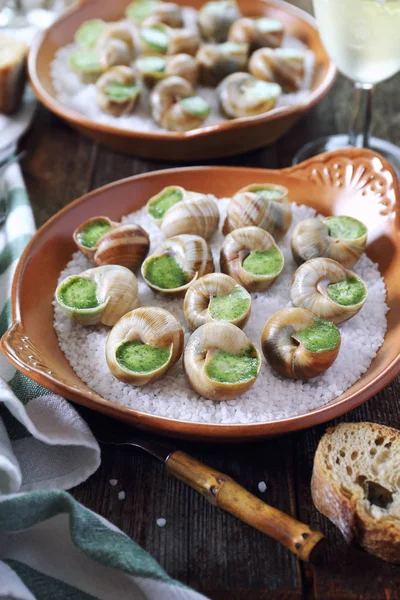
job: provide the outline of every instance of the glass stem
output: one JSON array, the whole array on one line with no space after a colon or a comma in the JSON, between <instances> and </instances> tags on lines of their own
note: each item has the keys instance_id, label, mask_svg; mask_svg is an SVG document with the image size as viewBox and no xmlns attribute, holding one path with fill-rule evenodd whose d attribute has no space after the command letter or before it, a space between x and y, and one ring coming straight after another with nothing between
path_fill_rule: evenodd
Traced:
<instances>
[{"instance_id":1,"label":"glass stem","mask_svg":"<svg viewBox=\"0 0 400 600\"><path fill-rule=\"evenodd\" d=\"M367 84L355 83L353 105L349 131L349 144L354 147L366 148L369 146L369 142L372 114L372 103L374 91L374 88L372 84Z\"/></svg>"}]
</instances>

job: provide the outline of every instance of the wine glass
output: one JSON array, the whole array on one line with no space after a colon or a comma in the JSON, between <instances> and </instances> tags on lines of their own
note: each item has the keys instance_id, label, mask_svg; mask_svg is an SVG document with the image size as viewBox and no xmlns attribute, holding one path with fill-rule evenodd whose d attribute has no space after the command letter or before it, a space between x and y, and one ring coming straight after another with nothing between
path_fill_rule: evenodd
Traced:
<instances>
[{"instance_id":1,"label":"wine glass","mask_svg":"<svg viewBox=\"0 0 400 600\"><path fill-rule=\"evenodd\" d=\"M387 158L400 171L400 148L390 142L370 136L374 85L395 74L400 68L400 0L313 0L314 10L318 25L320 35L326 50L341 72L355 83L354 98L351 114L349 131L347 135L332 135L309 142L298 151L293 161L294 164L323 152L349 147L361 147L375 150Z\"/></svg>"}]
</instances>

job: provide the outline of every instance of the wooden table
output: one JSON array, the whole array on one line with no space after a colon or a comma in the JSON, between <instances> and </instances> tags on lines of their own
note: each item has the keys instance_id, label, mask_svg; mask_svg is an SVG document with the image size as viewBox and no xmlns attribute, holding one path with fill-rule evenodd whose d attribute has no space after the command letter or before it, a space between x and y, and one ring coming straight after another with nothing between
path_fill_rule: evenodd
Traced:
<instances>
[{"instance_id":1,"label":"wooden table","mask_svg":"<svg viewBox=\"0 0 400 600\"><path fill-rule=\"evenodd\" d=\"M71 491L74 497L88 507L104 516L132 537L163 565L169 574L214 599L243 600L317 598L388 600L400 598L400 567L385 563L345 544L338 530L314 509L309 488L314 451L326 426L322 425L310 430L256 444L223 446L187 444L176 444L208 464L227 473L265 501L326 532L331 547L321 565L313 568L300 563L278 544L227 514L210 506L203 498L165 473L162 465L141 451L111 447L103 448L101 468L87 481ZM71 129L59 119L42 108L38 112L32 129L23 144L29 153L23 167L38 226L69 202L96 187L127 176L177 165L144 161L118 154L96 145ZM284 137L271 147L229 159L221 159L212 163L278 168L289 166L296 150L310 139L346 130L352 95L352 85L340 77L328 97ZM376 93L374 131L380 137L400 144L400 75L380 85ZM370 421L400 427L400 382L395 381L378 395L342 419L349 421ZM311 9L311 0L297 0L294 4ZM160 529L155 522L160 516L167 519L166 527ZM267 490L262 495L258 490L259 481L267 482ZM126 500L119 500L116 493L121 490L126 491ZM88 410L83 413L89 423L95 418ZM118 479L117 487L110 486L109 479Z\"/></svg>"}]
</instances>

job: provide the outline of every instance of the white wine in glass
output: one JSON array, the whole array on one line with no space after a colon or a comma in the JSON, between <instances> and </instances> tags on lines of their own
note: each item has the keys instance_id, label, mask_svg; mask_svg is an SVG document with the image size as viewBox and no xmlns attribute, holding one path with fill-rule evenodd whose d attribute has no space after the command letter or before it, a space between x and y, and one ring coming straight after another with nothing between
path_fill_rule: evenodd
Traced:
<instances>
[{"instance_id":1,"label":"white wine in glass","mask_svg":"<svg viewBox=\"0 0 400 600\"><path fill-rule=\"evenodd\" d=\"M295 163L325 151L351 146L371 148L386 156L396 167L400 169L400 149L393 144L370 136L370 130L372 110L372 99L375 85L397 73L400 68L400 0L313 0L314 10L318 25L320 36L327 52L335 63L340 72L355 82L355 92L349 134L330 136L309 143L298 152L294 160Z\"/></svg>"}]
</instances>

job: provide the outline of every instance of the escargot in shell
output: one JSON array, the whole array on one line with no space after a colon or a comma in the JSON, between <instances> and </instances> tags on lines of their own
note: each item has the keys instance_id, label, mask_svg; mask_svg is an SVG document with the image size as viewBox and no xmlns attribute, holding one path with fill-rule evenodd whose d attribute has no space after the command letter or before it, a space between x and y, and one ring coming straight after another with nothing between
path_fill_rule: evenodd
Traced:
<instances>
[{"instance_id":1,"label":"escargot in shell","mask_svg":"<svg viewBox=\"0 0 400 600\"><path fill-rule=\"evenodd\" d=\"M263 17L250 18L245 17L236 21L232 25L229 31L228 40L237 43L247 43L250 47L250 51L252 52L260 48L267 47L276 48L281 46L283 38L284 32L283 26L281 22L275 19Z\"/></svg>"},{"instance_id":2,"label":"escargot in shell","mask_svg":"<svg viewBox=\"0 0 400 600\"><path fill-rule=\"evenodd\" d=\"M231 25L242 16L235 0L212 0L204 4L200 9L198 15L198 27L203 38L207 41L221 43L226 41Z\"/></svg>"},{"instance_id":3,"label":"escargot in shell","mask_svg":"<svg viewBox=\"0 0 400 600\"><path fill-rule=\"evenodd\" d=\"M94 47L98 42L101 37L106 31L108 27L107 23L101 19L94 18L86 21L82 23L76 31L74 37L76 43L83 48L89 49Z\"/></svg>"},{"instance_id":4,"label":"escargot in shell","mask_svg":"<svg viewBox=\"0 0 400 600\"><path fill-rule=\"evenodd\" d=\"M109 264L120 265L134 271L140 266L147 254L149 249L150 243L149 237L146 231L138 225L132 224L121 224L113 221L107 217L103 216L97 216L89 219L81 224L73 233L73 238L77 246L92 263L99 266Z\"/></svg>"},{"instance_id":5,"label":"escargot in shell","mask_svg":"<svg viewBox=\"0 0 400 600\"><path fill-rule=\"evenodd\" d=\"M309 379L322 374L330 367L336 359L340 349L341 337L338 328L331 322L316 317L309 311L302 308L285 308L272 315L267 321L263 329L261 339L261 345L264 356L274 371L283 376L293 379Z\"/></svg>"},{"instance_id":6,"label":"escargot in shell","mask_svg":"<svg viewBox=\"0 0 400 600\"><path fill-rule=\"evenodd\" d=\"M127 313L118 321L109 334L106 344L106 360L111 373L119 380L138 387L159 379L179 360L183 350L184 336L182 328L177 319L168 311L158 307L142 307Z\"/></svg>"},{"instance_id":7,"label":"escargot in shell","mask_svg":"<svg viewBox=\"0 0 400 600\"><path fill-rule=\"evenodd\" d=\"M205 194L189 191L179 186L168 186L156 195L149 199L147 206L148 213L156 222L166 237L170 237L182 234L195 234L207 239L216 231L219 223L219 212L217 204L214 198Z\"/></svg>"},{"instance_id":8,"label":"escargot in shell","mask_svg":"<svg viewBox=\"0 0 400 600\"><path fill-rule=\"evenodd\" d=\"M142 265L141 272L145 281L153 290L167 294L178 294L185 291L191 283L201 276L214 271L214 265L210 246L201 236L184 234L169 238L155 250L155 252L146 258Z\"/></svg>"},{"instance_id":9,"label":"escargot in shell","mask_svg":"<svg viewBox=\"0 0 400 600\"><path fill-rule=\"evenodd\" d=\"M222 273L211 273L204 276L192 283L185 294L184 305L184 311L185 317L189 325L193 330L208 322L219 321L227 321L241 328L245 326L250 316L251 306L251 296L234 278Z\"/></svg>"},{"instance_id":10,"label":"escargot in shell","mask_svg":"<svg viewBox=\"0 0 400 600\"><path fill-rule=\"evenodd\" d=\"M302 85L304 79L305 67L305 54L303 51L291 48L261 48L252 54L249 64L249 70L252 75L260 80L277 83L282 87L283 91L288 93L297 91Z\"/></svg>"},{"instance_id":11,"label":"escargot in shell","mask_svg":"<svg viewBox=\"0 0 400 600\"><path fill-rule=\"evenodd\" d=\"M148 27L142 27L139 32L139 42L142 53L147 54L152 54L171 55L181 53L185 53L194 56L199 48L200 42L198 35L191 30L186 28L178 29L174 29L162 23L159 23Z\"/></svg>"},{"instance_id":12,"label":"escargot in shell","mask_svg":"<svg viewBox=\"0 0 400 600\"><path fill-rule=\"evenodd\" d=\"M84 83L95 83L103 73L112 67L117 66L129 66L133 58L131 50L128 45L123 40L115 38L111 38L102 42L102 44L92 48L81 48L76 50L70 54L69 61L71 67L79 76Z\"/></svg>"},{"instance_id":13,"label":"escargot in shell","mask_svg":"<svg viewBox=\"0 0 400 600\"><path fill-rule=\"evenodd\" d=\"M352 268L360 258L365 249L367 241L367 228L360 220L347 216L334 216L321 219L307 219L300 222L293 231L291 242L292 254L298 265L313 258L324 257L335 260L347 268Z\"/></svg>"},{"instance_id":14,"label":"escargot in shell","mask_svg":"<svg viewBox=\"0 0 400 600\"><path fill-rule=\"evenodd\" d=\"M183 26L183 21L182 8L177 4L170 2L163 2L159 0L135 0L128 5L126 9L126 16L138 26L151 26L158 23L163 23L174 28L178 28Z\"/></svg>"},{"instance_id":15,"label":"escargot in shell","mask_svg":"<svg viewBox=\"0 0 400 600\"><path fill-rule=\"evenodd\" d=\"M250 389L257 379L261 365L260 353L247 337L243 331L231 323L222 321L208 322L197 329L190 337L185 349L183 362L186 376L190 384L200 395L212 400L229 400L237 397Z\"/></svg>"},{"instance_id":16,"label":"escargot in shell","mask_svg":"<svg viewBox=\"0 0 400 600\"><path fill-rule=\"evenodd\" d=\"M173 76L162 80L153 89L150 96L150 100L153 119L164 128L171 131L186 131L197 128L203 123L210 113L210 108L207 102L200 96L196 95L192 85L187 81L178 76Z\"/></svg>"},{"instance_id":17,"label":"escargot in shell","mask_svg":"<svg viewBox=\"0 0 400 600\"><path fill-rule=\"evenodd\" d=\"M234 194L227 207L227 214L222 231L225 235L237 228L249 226L256 226L266 230L277 240L283 237L289 228L292 222L292 208L288 198L288 190L286 187L274 184L250 184Z\"/></svg>"},{"instance_id":18,"label":"escargot in shell","mask_svg":"<svg viewBox=\"0 0 400 600\"><path fill-rule=\"evenodd\" d=\"M196 58L187 54L182 53L170 56L154 55L145 55L138 58L135 64L137 70L144 83L151 89L158 81L171 76L177 76L183 78L193 85L197 82L198 76L198 64Z\"/></svg>"},{"instance_id":19,"label":"escargot in shell","mask_svg":"<svg viewBox=\"0 0 400 600\"><path fill-rule=\"evenodd\" d=\"M222 110L229 118L236 118L253 116L265 113L271 110L275 105L281 93L281 88L278 84L262 81L247 73L238 72L227 76L221 82L217 88L217 93Z\"/></svg>"},{"instance_id":20,"label":"escargot in shell","mask_svg":"<svg viewBox=\"0 0 400 600\"><path fill-rule=\"evenodd\" d=\"M326 258L314 258L301 265L294 274L291 289L291 299L294 306L304 308L312 312L315 316L329 320L337 324L346 321L358 313L366 301L367 295L367 289L365 283L354 273L348 270L336 261Z\"/></svg>"},{"instance_id":21,"label":"escargot in shell","mask_svg":"<svg viewBox=\"0 0 400 600\"><path fill-rule=\"evenodd\" d=\"M132 69L126 66L115 66L107 71L97 80L96 87L96 102L101 110L114 116L121 116L133 111L141 92L141 85Z\"/></svg>"},{"instance_id":22,"label":"escargot in shell","mask_svg":"<svg viewBox=\"0 0 400 600\"><path fill-rule=\"evenodd\" d=\"M273 237L266 231L258 227L244 227L233 231L226 238L221 248L220 259L221 271L231 276L248 291L263 291L269 288L281 273L284 263L283 255L277 246Z\"/></svg>"},{"instance_id":23,"label":"escargot in shell","mask_svg":"<svg viewBox=\"0 0 400 600\"><path fill-rule=\"evenodd\" d=\"M248 44L237 44L230 42L226 42L221 44L204 44L198 51L196 57L199 66L200 80L204 85L213 86L217 85L227 76L233 73L246 70L248 59Z\"/></svg>"},{"instance_id":24,"label":"escargot in shell","mask_svg":"<svg viewBox=\"0 0 400 600\"><path fill-rule=\"evenodd\" d=\"M111 23L107 23L107 26L98 40L97 45L101 47L103 44L107 44L109 40L114 39L120 40L125 43L129 50L131 61L135 57L135 53L134 32L133 28L128 23L124 22L115 22Z\"/></svg>"},{"instance_id":25,"label":"escargot in shell","mask_svg":"<svg viewBox=\"0 0 400 600\"><path fill-rule=\"evenodd\" d=\"M66 278L58 285L55 294L55 298L60 308L72 319L84 325L93 325L101 323L107 326L112 326L127 312L139 306L139 301L137 297L138 287L135 275L127 268L117 265L105 265L84 271L78 275L73 275Z\"/></svg>"}]
</instances>

